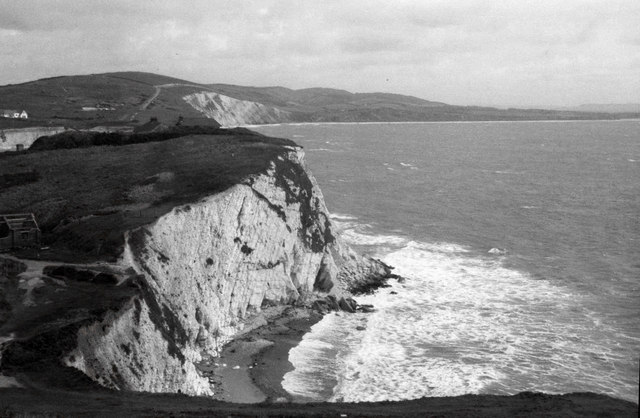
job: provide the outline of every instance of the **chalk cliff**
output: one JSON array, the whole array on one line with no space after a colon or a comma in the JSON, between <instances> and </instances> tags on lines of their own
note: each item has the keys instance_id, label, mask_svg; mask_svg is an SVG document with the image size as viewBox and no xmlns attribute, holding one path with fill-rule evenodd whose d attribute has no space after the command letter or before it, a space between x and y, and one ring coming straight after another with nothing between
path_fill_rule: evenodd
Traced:
<instances>
[{"instance_id":1,"label":"chalk cliff","mask_svg":"<svg viewBox=\"0 0 640 418\"><path fill-rule=\"evenodd\" d=\"M288 112L256 102L236 99L228 96L217 93L204 91L188 95L183 98L187 103L210 118L214 119L224 127L234 127L242 125L276 123L290 120Z\"/></svg>"},{"instance_id":2,"label":"chalk cliff","mask_svg":"<svg viewBox=\"0 0 640 418\"><path fill-rule=\"evenodd\" d=\"M313 177L305 166L301 149L290 147L290 151L273 160L267 172L253 176L221 193L175 208L151 224L129 231L126 238L125 250L118 269L134 277L140 292L118 310L104 315L101 320L82 327L77 331L77 346L63 357L67 365L77 368L102 385L113 388L142 391L211 394L216 390L205 377L199 375L194 364L200 360L203 353L215 353L251 320L256 321L263 307L284 304L307 304L330 293L337 296L348 295L350 289L370 280L380 280L389 274L389 268L377 261L361 257L348 248L334 233L322 195Z\"/></svg>"}]
</instances>

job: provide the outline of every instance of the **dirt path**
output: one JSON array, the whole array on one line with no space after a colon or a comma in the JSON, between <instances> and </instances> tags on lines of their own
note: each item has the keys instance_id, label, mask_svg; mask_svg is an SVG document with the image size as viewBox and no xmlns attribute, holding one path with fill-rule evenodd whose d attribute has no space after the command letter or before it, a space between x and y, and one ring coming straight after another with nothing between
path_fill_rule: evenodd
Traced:
<instances>
[{"instance_id":1,"label":"dirt path","mask_svg":"<svg viewBox=\"0 0 640 418\"><path fill-rule=\"evenodd\" d=\"M166 88L177 87L192 87L212 91L211 89L205 86L193 84L181 83L170 83L166 84L158 85L153 86L155 90L152 96L151 96L141 104L138 111L129 117L130 120L135 120L140 110L141 111L146 110L161 93L162 89Z\"/></svg>"},{"instance_id":2,"label":"dirt path","mask_svg":"<svg viewBox=\"0 0 640 418\"><path fill-rule=\"evenodd\" d=\"M204 86L192 84L180 83L167 83L169 84L158 85L154 86L155 90L154 94L141 105L140 110L146 110L150 104L158 97L161 92L162 88L181 87L189 87L200 88L204 90L212 90L209 88Z\"/></svg>"},{"instance_id":3,"label":"dirt path","mask_svg":"<svg viewBox=\"0 0 640 418\"><path fill-rule=\"evenodd\" d=\"M140 110L144 110L157 98L161 91L161 86L154 86L155 90L154 94L148 99L140 106Z\"/></svg>"}]
</instances>

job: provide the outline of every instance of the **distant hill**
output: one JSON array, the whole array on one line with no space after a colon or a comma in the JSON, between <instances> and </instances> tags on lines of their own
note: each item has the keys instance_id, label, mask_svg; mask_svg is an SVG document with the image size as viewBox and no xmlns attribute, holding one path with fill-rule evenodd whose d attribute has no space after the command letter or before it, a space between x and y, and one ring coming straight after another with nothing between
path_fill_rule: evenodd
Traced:
<instances>
[{"instance_id":1,"label":"distant hill","mask_svg":"<svg viewBox=\"0 0 640 418\"><path fill-rule=\"evenodd\" d=\"M558 110L580 111L585 112L593 112L616 113L640 113L640 103L628 103L624 104L583 104L578 106L570 107L559 108Z\"/></svg>"},{"instance_id":2,"label":"distant hill","mask_svg":"<svg viewBox=\"0 0 640 418\"><path fill-rule=\"evenodd\" d=\"M181 116L185 118L214 118L224 126L272 123L301 122L427 121L522 120L573 119L610 119L640 117L640 109L624 113L612 113L608 110L595 112L585 108L580 110L506 109L471 106L455 106L404 95L385 93L352 93L344 90L317 88L295 90L283 87L250 87L222 84L202 84L156 74L137 72L119 72L102 74L55 77L19 84L0 87L0 109L26 109L30 116L28 120L0 119L0 129L52 125L78 128L138 126L148 122L153 117L170 126Z\"/></svg>"}]
</instances>

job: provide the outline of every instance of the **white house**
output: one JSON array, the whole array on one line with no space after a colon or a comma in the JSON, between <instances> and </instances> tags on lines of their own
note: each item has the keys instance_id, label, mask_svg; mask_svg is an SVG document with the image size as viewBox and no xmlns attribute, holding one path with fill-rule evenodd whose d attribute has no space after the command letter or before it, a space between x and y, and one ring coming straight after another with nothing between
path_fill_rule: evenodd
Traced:
<instances>
[{"instance_id":1,"label":"white house","mask_svg":"<svg viewBox=\"0 0 640 418\"><path fill-rule=\"evenodd\" d=\"M24 110L20 111L16 110L9 110L5 109L0 111L0 116L6 118L27 119L28 117L28 113Z\"/></svg>"}]
</instances>

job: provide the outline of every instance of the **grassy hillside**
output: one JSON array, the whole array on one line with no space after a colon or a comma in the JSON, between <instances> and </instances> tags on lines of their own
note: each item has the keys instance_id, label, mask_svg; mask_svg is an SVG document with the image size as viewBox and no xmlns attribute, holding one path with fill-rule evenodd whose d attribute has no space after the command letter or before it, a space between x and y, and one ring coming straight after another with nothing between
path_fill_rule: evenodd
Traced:
<instances>
[{"instance_id":1,"label":"grassy hillside","mask_svg":"<svg viewBox=\"0 0 640 418\"><path fill-rule=\"evenodd\" d=\"M291 122L352 122L375 121L480 121L503 120L569 120L592 119L610 119L640 117L640 114L623 114L535 109L500 109L488 107L466 106L456 106L443 103L425 100L411 96L386 93L353 93L343 90L316 88L293 90L281 87L249 87L220 84L208 85L213 91L242 100L255 101L287 111L292 115Z\"/></svg>"},{"instance_id":2,"label":"grassy hillside","mask_svg":"<svg viewBox=\"0 0 640 418\"><path fill-rule=\"evenodd\" d=\"M81 128L86 128L99 125L134 124L147 121L152 115L165 120L177 120L179 115L187 117L202 117L202 115L183 102L181 92L176 91L175 96L170 89L143 110L144 105L157 92L154 86L170 83L190 83L186 81L153 74L132 72L48 78L26 83L0 87L0 109L25 109L29 114L30 119L26 121L18 121L0 118L0 128L4 128L53 124ZM83 108L96 108L101 107L108 110L83 110Z\"/></svg>"},{"instance_id":3,"label":"grassy hillside","mask_svg":"<svg viewBox=\"0 0 640 418\"><path fill-rule=\"evenodd\" d=\"M177 394L160 394L100 391L87 392L58 390L49 388L26 389L20 388L0 389L0 398L5 400L4 406L0 401L0 415L4 412L8 416L81 416L104 417L176 416L185 417L219 416L250 417L333 417L343 416L356 417L422 417L426 416L453 417L521 417L525 416L552 417L636 417L638 412L637 404L590 393L578 393L562 395L551 395L529 392L524 392L511 396L475 395L465 395L453 397L436 397L413 400L351 403L289 403L267 402L259 404L231 404L204 397L193 397Z\"/></svg>"},{"instance_id":4,"label":"grassy hillside","mask_svg":"<svg viewBox=\"0 0 640 418\"><path fill-rule=\"evenodd\" d=\"M0 108L7 108L26 109L32 119L63 119L74 120L92 118L97 119L120 120L128 117L132 109L139 105L154 92L153 85L106 75L89 75L51 78L22 84L5 86L0 88ZM115 110L111 111L91 112L82 112L82 106L93 107L99 104L111 105Z\"/></svg>"},{"instance_id":5,"label":"grassy hillside","mask_svg":"<svg viewBox=\"0 0 640 418\"><path fill-rule=\"evenodd\" d=\"M448 106L443 103L429 101L410 96L385 93L353 93L343 90L323 88L311 88L296 90L280 87L249 87L220 84L213 84L208 86L214 91L242 100L256 101L264 104L279 107L289 111L308 112L317 111L324 106L341 106L348 105L355 106L370 103L376 103L388 105L401 105L426 107L439 106Z\"/></svg>"},{"instance_id":6,"label":"grassy hillside","mask_svg":"<svg viewBox=\"0 0 640 418\"><path fill-rule=\"evenodd\" d=\"M280 122L300 122L407 121L512 120L569 119L610 119L640 117L639 113L602 113L552 110L500 109L481 107L453 106L409 96L386 93L353 93L343 90L316 88L294 90L283 87L250 87L221 84L206 85L156 74L136 72L113 73L49 78L21 84L0 87L0 109L25 109L30 115L30 120L22 121L0 118L0 129L20 127L50 125L86 128L105 125L110 126L135 126L155 117L168 124L174 123L178 117L203 117L200 113L184 101L183 96L200 92L216 92L236 99L256 102L288 112L287 119Z\"/></svg>"},{"instance_id":7,"label":"grassy hillside","mask_svg":"<svg viewBox=\"0 0 640 418\"><path fill-rule=\"evenodd\" d=\"M65 149L22 153L0 154L0 178L7 181L0 181L0 213L34 212L44 232L44 243L51 247L50 253L42 256L51 259L86 261L98 259L113 260L119 255L123 242L123 232L150 222L178 205L197 201L201 198L222 191L251 175L265 171L271 160L285 151L284 145L294 145L292 141L265 137L250 133L228 134L217 135L191 135L159 142L151 142L120 146L95 146L87 148Z\"/></svg>"}]
</instances>

